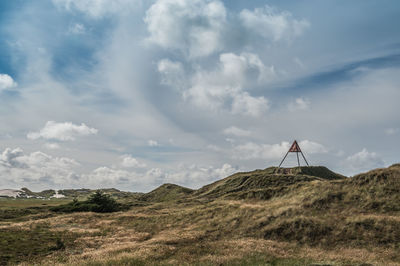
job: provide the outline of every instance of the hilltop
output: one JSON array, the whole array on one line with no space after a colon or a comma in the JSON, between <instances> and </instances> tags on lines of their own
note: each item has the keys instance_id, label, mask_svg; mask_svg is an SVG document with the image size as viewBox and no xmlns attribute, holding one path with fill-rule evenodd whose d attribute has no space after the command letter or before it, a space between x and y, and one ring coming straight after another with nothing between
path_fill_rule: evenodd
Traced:
<instances>
[{"instance_id":1,"label":"hilltop","mask_svg":"<svg viewBox=\"0 0 400 266\"><path fill-rule=\"evenodd\" d=\"M30 261L38 264L123 265L175 265L181 263L207 265L400 265L400 163L387 168L377 169L351 177L345 177L324 167L268 168L249 172L237 173L195 190L172 184L165 184L148 193L132 194L117 198L119 202L130 205L130 210L106 214L88 212L63 214L51 212L49 206L35 205L36 210L31 207L15 207L15 199L8 206L0 208L0 239L6 242L0 248L0 259L0 263ZM55 204L62 199L54 199L45 204ZM117 195L119 191L108 191Z\"/></svg>"},{"instance_id":2,"label":"hilltop","mask_svg":"<svg viewBox=\"0 0 400 266\"><path fill-rule=\"evenodd\" d=\"M255 198L266 200L274 196L281 196L312 181L321 180L339 180L347 178L331 171L328 168L319 166L314 166L312 167L306 167L284 168L271 167L263 170L257 170L249 172L239 173L233 175L205 186L198 190L193 194L202 197L214 198L219 197L235 199Z\"/></svg>"},{"instance_id":3,"label":"hilltop","mask_svg":"<svg viewBox=\"0 0 400 266\"><path fill-rule=\"evenodd\" d=\"M174 200L179 200L183 198L186 198L187 196L192 194L194 190L177 185L173 184L164 184L159 187L148 193L142 195L137 199L149 202L158 202Z\"/></svg>"}]
</instances>

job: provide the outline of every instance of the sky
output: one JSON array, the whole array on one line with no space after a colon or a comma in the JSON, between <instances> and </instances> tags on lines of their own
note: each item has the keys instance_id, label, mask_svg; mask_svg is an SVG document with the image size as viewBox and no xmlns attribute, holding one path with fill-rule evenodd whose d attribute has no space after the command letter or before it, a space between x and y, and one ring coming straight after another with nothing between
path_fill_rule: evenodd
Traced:
<instances>
[{"instance_id":1,"label":"sky","mask_svg":"<svg viewBox=\"0 0 400 266\"><path fill-rule=\"evenodd\" d=\"M400 29L399 24L400 2L396 0L328 0L324 1L198 0L38 0L0 1L0 188L16 188L27 187L33 190L76 188L117 188L121 190L147 192L164 183L174 183L195 189L236 172L277 166L294 140L298 141L310 165L323 165L337 172L348 176L399 162L400 132ZM297 165L292 153L283 166L288 167Z\"/></svg>"}]
</instances>

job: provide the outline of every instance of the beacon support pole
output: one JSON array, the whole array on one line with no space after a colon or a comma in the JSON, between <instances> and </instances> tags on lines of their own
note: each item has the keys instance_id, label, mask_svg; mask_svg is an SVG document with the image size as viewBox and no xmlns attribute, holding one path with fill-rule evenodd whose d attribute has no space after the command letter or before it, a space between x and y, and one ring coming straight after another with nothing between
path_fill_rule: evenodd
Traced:
<instances>
[{"instance_id":1,"label":"beacon support pole","mask_svg":"<svg viewBox=\"0 0 400 266\"><path fill-rule=\"evenodd\" d=\"M289 153L289 151L288 151L279 165L278 169L279 167L280 169L280 167L286 158Z\"/></svg>"},{"instance_id":2,"label":"beacon support pole","mask_svg":"<svg viewBox=\"0 0 400 266\"><path fill-rule=\"evenodd\" d=\"M296 153L296 155L299 168L300 166L299 152L302 156L302 157L307 165L308 166L309 166L308 162L305 157L301 150L299 145L298 144L296 140L295 140L286 154L279 165L278 167L279 169L287 157L289 153Z\"/></svg>"}]
</instances>

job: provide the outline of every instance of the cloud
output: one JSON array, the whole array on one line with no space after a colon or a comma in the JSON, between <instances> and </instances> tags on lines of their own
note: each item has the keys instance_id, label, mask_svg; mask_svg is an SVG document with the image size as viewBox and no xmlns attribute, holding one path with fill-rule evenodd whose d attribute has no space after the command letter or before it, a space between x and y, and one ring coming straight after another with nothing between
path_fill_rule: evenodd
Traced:
<instances>
[{"instance_id":1,"label":"cloud","mask_svg":"<svg viewBox=\"0 0 400 266\"><path fill-rule=\"evenodd\" d=\"M248 143L238 145L234 147L232 157L236 159L246 160L255 159L277 159L281 158L284 154L289 149L290 145L288 142L283 142L279 144L259 144L252 142L246 142Z\"/></svg>"},{"instance_id":2,"label":"cloud","mask_svg":"<svg viewBox=\"0 0 400 266\"><path fill-rule=\"evenodd\" d=\"M52 121L48 121L44 127L38 132L31 132L27 134L27 138L34 140L41 138L48 140L71 141L75 140L77 138L75 137L93 135L97 134L98 130L94 128L89 127L83 123L80 125L76 125L70 122L59 123Z\"/></svg>"},{"instance_id":3,"label":"cloud","mask_svg":"<svg viewBox=\"0 0 400 266\"><path fill-rule=\"evenodd\" d=\"M223 133L226 135L231 135L239 137L251 136L251 132L247 130L243 129L233 126L230 127L225 129L224 129Z\"/></svg>"},{"instance_id":4,"label":"cloud","mask_svg":"<svg viewBox=\"0 0 400 266\"><path fill-rule=\"evenodd\" d=\"M374 168L383 167L384 163L382 159L378 154L374 152L370 152L365 148L359 152L352 155L346 158L345 164L353 173L355 172L359 172L369 170Z\"/></svg>"},{"instance_id":5,"label":"cloud","mask_svg":"<svg viewBox=\"0 0 400 266\"><path fill-rule=\"evenodd\" d=\"M257 117L261 115L266 112L269 108L268 100L263 96L258 97L254 97L250 96L248 92L244 92L234 96L232 106L232 113L235 114L239 114Z\"/></svg>"},{"instance_id":6,"label":"cloud","mask_svg":"<svg viewBox=\"0 0 400 266\"><path fill-rule=\"evenodd\" d=\"M44 145L46 149L55 150L55 149L59 149L60 147L61 146L57 143L45 143Z\"/></svg>"},{"instance_id":7,"label":"cloud","mask_svg":"<svg viewBox=\"0 0 400 266\"><path fill-rule=\"evenodd\" d=\"M0 163L2 166L13 167L24 167L24 165L19 161L16 159L18 158L22 156L23 156L23 150L20 148L13 149L7 148L6 148L1 155L0 162Z\"/></svg>"},{"instance_id":8,"label":"cloud","mask_svg":"<svg viewBox=\"0 0 400 266\"><path fill-rule=\"evenodd\" d=\"M178 62L175 62L168 59L163 59L158 62L158 71L162 76L162 78L161 83L169 86L179 91L180 90L184 89L185 85L185 81L186 77L183 67L182 63Z\"/></svg>"},{"instance_id":9,"label":"cloud","mask_svg":"<svg viewBox=\"0 0 400 266\"><path fill-rule=\"evenodd\" d=\"M328 149L324 146L321 144L307 140L304 140L299 142L299 145L303 152L309 154L316 154L327 153L328 151Z\"/></svg>"},{"instance_id":10,"label":"cloud","mask_svg":"<svg viewBox=\"0 0 400 266\"><path fill-rule=\"evenodd\" d=\"M233 167L229 164L225 163L219 168L209 167L201 167L195 164L189 166L185 165L180 165L176 171L170 172L165 173L164 181L192 187L190 188L198 188L205 184L211 183L216 180L224 178L238 171L238 168Z\"/></svg>"},{"instance_id":11,"label":"cloud","mask_svg":"<svg viewBox=\"0 0 400 266\"><path fill-rule=\"evenodd\" d=\"M142 2L134 0L52 0L55 5L56 6L61 9L64 9L71 12L74 11L78 11L87 15L90 17L98 19L108 15L119 14L132 10L136 7Z\"/></svg>"},{"instance_id":12,"label":"cloud","mask_svg":"<svg viewBox=\"0 0 400 266\"><path fill-rule=\"evenodd\" d=\"M11 89L17 86L17 84L13 79L12 77L7 74L0 74L0 91L2 90Z\"/></svg>"},{"instance_id":13,"label":"cloud","mask_svg":"<svg viewBox=\"0 0 400 266\"><path fill-rule=\"evenodd\" d=\"M4 177L0 181L0 186L11 186L18 187L27 186L32 189L55 188L83 188L81 187L94 188L115 187L121 189L135 191L148 191L164 183L170 182L191 187L196 188L216 180L223 178L236 172L238 169L226 163L219 168L210 166L205 167L201 167L197 165L188 165L182 164L175 168L167 169L161 169L157 167L147 168L144 164L139 162L129 155L122 156L121 166L125 168L134 168L130 171L114 166L113 167L101 166L85 173L78 173L79 163L72 159L64 157L54 157L39 151L28 154L19 148L13 149L7 148L0 155L0 175Z\"/></svg>"},{"instance_id":14,"label":"cloud","mask_svg":"<svg viewBox=\"0 0 400 266\"><path fill-rule=\"evenodd\" d=\"M86 186L95 187L103 186L109 187L113 187L118 186L122 184L126 184L130 182L136 184L139 176L134 172L124 170L120 169L115 169L104 166L92 170L94 171L87 174L82 174L84 175L77 177L82 180ZM150 180L146 180L149 182Z\"/></svg>"},{"instance_id":15,"label":"cloud","mask_svg":"<svg viewBox=\"0 0 400 266\"><path fill-rule=\"evenodd\" d=\"M76 34L78 35L86 33L86 27L84 25L79 23L76 23L72 25L71 24L68 30L68 33L72 34Z\"/></svg>"},{"instance_id":16,"label":"cloud","mask_svg":"<svg viewBox=\"0 0 400 266\"><path fill-rule=\"evenodd\" d=\"M389 128L385 129L385 134L389 136L398 134L400 131L400 129L398 128Z\"/></svg>"},{"instance_id":17,"label":"cloud","mask_svg":"<svg viewBox=\"0 0 400 266\"><path fill-rule=\"evenodd\" d=\"M274 8L267 5L263 8L255 8L253 12L247 9L242 10L239 15L240 19L247 30L264 38L275 42L282 40L290 40L303 34L303 32L311 25L307 20L303 19L300 20L294 19L291 13L287 11L279 12Z\"/></svg>"},{"instance_id":18,"label":"cloud","mask_svg":"<svg viewBox=\"0 0 400 266\"><path fill-rule=\"evenodd\" d=\"M158 0L148 9L144 20L147 25L147 28L150 34L148 40L166 49L173 49L182 51L185 54L192 58L206 56L222 49L222 37L226 23L226 10L224 4L219 1L215 1L195 0L191 1L171 0Z\"/></svg>"},{"instance_id":19,"label":"cloud","mask_svg":"<svg viewBox=\"0 0 400 266\"><path fill-rule=\"evenodd\" d=\"M293 111L305 110L309 108L310 104L310 100L300 97L301 98L296 98L295 101L289 103L288 108L290 111L295 112Z\"/></svg>"},{"instance_id":20,"label":"cloud","mask_svg":"<svg viewBox=\"0 0 400 266\"><path fill-rule=\"evenodd\" d=\"M153 140L148 140L148 146L152 147L156 147L160 145L159 144L157 141Z\"/></svg>"},{"instance_id":21,"label":"cloud","mask_svg":"<svg viewBox=\"0 0 400 266\"><path fill-rule=\"evenodd\" d=\"M127 168L142 168L146 167L146 164L144 163L139 162L136 158L134 158L130 155L124 155L120 158L122 159L121 166Z\"/></svg>"},{"instance_id":22,"label":"cloud","mask_svg":"<svg viewBox=\"0 0 400 266\"><path fill-rule=\"evenodd\" d=\"M227 109L234 114L240 114L252 116L259 116L269 108L268 101L264 96L254 97L249 94L245 89L255 86L273 78L275 74L273 67L266 67L262 62L258 55L251 53L243 53L239 55L231 53L225 53L220 55L219 60L219 64L214 71L197 70L190 80L190 88L183 91L183 98L199 107L205 108L211 110Z\"/></svg>"},{"instance_id":23,"label":"cloud","mask_svg":"<svg viewBox=\"0 0 400 266\"><path fill-rule=\"evenodd\" d=\"M73 159L62 157L54 157L39 151L26 154L21 148L12 149L6 148L0 156L0 175L5 177L0 182L0 186L8 185L12 185L16 187L28 186L32 189L39 188L55 188L59 187L64 188L70 187L75 188L89 187L90 188L102 188L109 186L122 188L128 185L137 186L137 191L144 189L149 189L156 184L162 182L149 169L146 173L141 173L111 168L105 166L97 168L87 173L79 173L77 167L81 165Z\"/></svg>"},{"instance_id":24,"label":"cloud","mask_svg":"<svg viewBox=\"0 0 400 266\"><path fill-rule=\"evenodd\" d=\"M70 185L72 181L70 178L74 173L74 168L80 165L73 159L62 157L54 157L39 151L28 154L25 154L23 150L19 148L13 149L7 148L2 152L0 159L0 174L5 177L2 184L4 186L4 181L9 184L17 184L21 186L32 184L40 184L40 186L60 185L61 184L65 186Z\"/></svg>"},{"instance_id":25,"label":"cloud","mask_svg":"<svg viewBox=\"0 0 400 266\"><path fill-rule=\"evenodd\" d=\"M272 160L281 159L289 149L291 144L288 142L284 141L278 144L260 144L252 142L249 142L235 146L232 151L232 157L236 159L246 160L257 159L261 159ZM315 154L326 153L327 149L321 144L307 140L299 142L300 147L305 154Z\"/></svg>"}]
</instances>

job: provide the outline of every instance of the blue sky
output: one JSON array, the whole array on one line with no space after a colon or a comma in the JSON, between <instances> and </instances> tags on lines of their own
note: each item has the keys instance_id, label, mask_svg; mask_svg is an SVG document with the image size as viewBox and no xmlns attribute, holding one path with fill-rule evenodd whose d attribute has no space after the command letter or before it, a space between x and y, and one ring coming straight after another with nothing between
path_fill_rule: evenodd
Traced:
<instances>
[{"instance_id":1,"label":"blue sky","mask_svg":"<svg viewBox=\"0 0 400 266\"><path fill-rule=\"evenodd\" d=\"M311 165L325 165L342 174L351 175L374 168L387 166L397 162L400 131L399 105L400 91L400 38L399 19L400 3L396 1L280 1L159 0L155 1L61 0L33 1L19 0L0 2L0 182L0 188L18 188L26 186L38 190L47 188L112 187L133 191L148 191L163 183L169 182L196 188L235 172L263 168L278 164L293 140L297 138ZM290 158L286 166L294 165L294 158Z\"/></svg>"}]
</instances>

